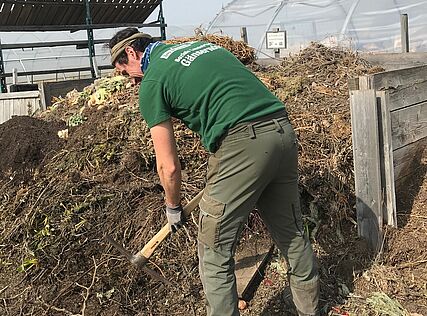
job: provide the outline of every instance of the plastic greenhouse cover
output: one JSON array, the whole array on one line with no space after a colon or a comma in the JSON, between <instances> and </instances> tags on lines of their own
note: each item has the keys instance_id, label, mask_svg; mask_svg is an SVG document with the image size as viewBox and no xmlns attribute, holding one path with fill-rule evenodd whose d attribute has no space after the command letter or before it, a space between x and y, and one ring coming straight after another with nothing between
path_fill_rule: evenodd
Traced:
<instances>
[{"instance_id":1,"label":"plastic greenhouse cover","mask_svg":"<svg viewBox=\"0 0 427 316\"><path fill-rule=\"evenodd\" d=\"M247 28L248 43L256 49L259 58L271 56L275 53L266 48L265 33L276 28L286 31L288 46L283 52L293 52L305 47L312 41L317 41L329 46L343 46L359 51L392 52L401 52L401 35L400 14L408 14L410 51L427 51L427 1L399 0L322 0L301 1L291 0L286 1L262 0L234 0L224 7L208 27L208 32L216 34L220 33L231 36L235 39L239 39L241 26Z\"/></svg>"},{"instance_id":2,"label":"plastic greenhouse cover","mask_svg":"<svg viewBox=\"0 0 427 316\"><path fill-rule=\"evenodd\" d=\"M81 49L77 50L75 46L63 46L61 47L47 47L3 50L3 54L6 72L11 72L14 67L20 72L33 71L86 67L90 67L90 62L88 56L88 49ZM87 35L86 31L68 32L65 31L61 32L0 32L0 39L3 44L55 42L60 41L87 40ZM95 44L97 66L110 65L110 55L109 51L104 44ZM180 27L172 26L167 28L167 34L172 37L177 36L186 36L194 34L194 30L197 26L182 26ZM109 39L120 29L102 29L98 30L94 30L94 39ZM158 29L139 29L154 36L160 36ZM18 77L19 83L26 82L31 82L31 77ZM53 75L37 76L38 79L45 79L53 77ZM62 74L63 79L72 76L72 74ZM6 80L11 83L11 77Z\"/></svg>"},{"instance_id":3,"label":"plastic greenhouse cover","mask_svg":"<svg viewBox=\"0 0 427 316\"><path fill-rule=\"evenodd\" d=\"M60 47L48 47L38 48L12 49L4 50L3 55L6 72L11 72L14 67L20 72L31 71L37 71L51 69L59 69L85 67L89 67L90 65L88 54L88 49L83 49L77 50L75 46L64 46ZM77 40L87 40L87 34L85 30L72 33L68 32L25 32L21 33L13 32L8 32L0 33L1 40L3 44L8 43L36 43L66 41ZM103 44L95 45L97 65L110 64L109 51ZM94 30L95 38L103 39L111 37L114 31L98 30ZM30 82L30 77L25 78L21 76L18 82ZM8 81L12 80L8 77Z\"/></svg>"}]
</instances>

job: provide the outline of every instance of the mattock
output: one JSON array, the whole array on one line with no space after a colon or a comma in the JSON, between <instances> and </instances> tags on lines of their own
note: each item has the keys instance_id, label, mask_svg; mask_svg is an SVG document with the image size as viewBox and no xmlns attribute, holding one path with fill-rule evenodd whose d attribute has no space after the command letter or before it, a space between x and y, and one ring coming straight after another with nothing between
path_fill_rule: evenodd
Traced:
<instances>
[{"instance_id":1,"label":"mattock","mask_svg":"<svg viewBox=\"0 0 427 316\"><path fill-rule=\"evenodd\" d=\"M165 224L147 244L137 253L133 254L118 243L110 236L106 234L106 240L113 246L123 254L132 264L146 273L151 276L163 282L168 285L172 285L172 283L158 273L145 266L154 252L159 246L162 242L170 233L169 224ZM191 212L196 208L203 194L203 189L183 208L183 216L188 217Z\"/></svg>"}]
</instances>

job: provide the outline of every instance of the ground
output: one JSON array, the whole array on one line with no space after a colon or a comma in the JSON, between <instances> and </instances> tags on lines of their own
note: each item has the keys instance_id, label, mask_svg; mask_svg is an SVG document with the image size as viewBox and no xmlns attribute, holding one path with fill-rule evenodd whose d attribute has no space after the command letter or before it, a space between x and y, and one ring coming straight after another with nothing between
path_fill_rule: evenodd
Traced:
<instances>
[{"instance_id":1,"label":"ground","mask_svg":"<svg viewBox=\"0 0 427 316\"><path fill-rule=\"evenodd\" d=\"M196 250L197 212L193 214L185 228L167 239L149 261L148 267L167 277L174 285L166 286L135 268L104 239L107 233L135 254L164 225L163 194L155 169L155 158L148 128L138 113L137 90L125 78L118 76L100 80L83 91L70 93L36 118L14 118L0 126L1 171L0 190L0 315L204 315L204 296L198 275ZM331 49L315 44L299 54L283 61L281 65L266 68L253 64L249 67L285 104L299 138L299 165L301 198L305 226L319 260L321 280L321 306L323 314L340 315L407 315L411 313L426 315L427 288L426 213L427 186L426 179L427 163L424 159L404 185L405 190L399 193L398 229L385 228L384 248L381 256L374 256L363 240L357 236L350 117L347 81L349 77L377 71L350 52ZM243 315L294 315L286 279L286 262L275 252L264 277ZM178 122L174 124L183 172L183 200L188 201L204 187L208 153L201 146L198 138ZM250 241L252 235L267 234L255 212L249 219L243 238ZM237 52L245 48L239 44Z\"/></svg>"},{"instance_id":2,"label":"ground","mask_svg":"<svg viewBox=\"0 0 427 316\"><path fill-rule=\"evenodd\" d=\"M386 228L384 247L384 252L377 257L363 258L367 252L361 251L354 247L349 247L343 258L336 258L333 263L319 253L319 257L322 268L322 306L332 315L408 315L395 307L398 301L410 315L427 315L427 253L425 245L427 244L427 159L423 160L405 195L400 201L398 211L398 229ZM283 311L290 311L286 315L294 315L289 296L289 290L283 270L278 269L275 260L280 261L276 257L267 270L266 274L248 308L242 315L284 315ZM339 293L334 297L325 297L325 292L329 292L328 288L331 284L325 270L329 270L327 274L332 275L336 278L338 293L340 289L340 283L345 285L351 292L348 299L340 304ZM384 301L396 309L388 308L379 300L368 303L369 299L376 298L375 293L386 293L395 300ZM319 246L314 242L314 246L317 250Z\"/></svg>"}]
</instances>

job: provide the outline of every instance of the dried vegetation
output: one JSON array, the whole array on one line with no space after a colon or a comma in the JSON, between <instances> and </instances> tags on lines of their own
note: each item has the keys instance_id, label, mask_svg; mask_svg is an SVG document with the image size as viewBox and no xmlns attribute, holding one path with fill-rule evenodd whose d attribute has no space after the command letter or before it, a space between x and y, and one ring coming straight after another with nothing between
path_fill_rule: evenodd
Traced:
<instances>
[{"instance_id":1,"label":"dried vegetation","mask_svg":"<svg viewBox=\"0 0 427 316\"><path fill-rule=\"evenodd\" d=\"M185 229L168 239L153 256L148 266L166 277L176 285L168 288L134 268L103 239L107 232L133 252L137 252L164 224L162 188L155 172L155 158L148 128L139 115L137 103L137 90L124 76L100 79L82 92L71 92L34 120L53 122L61 120L67 123L67 129L58 126L59 135L66 139L62 148L44 158L29 180L16 183L12 170L2 170L0 209L0 277L1 315L204 315L204 300L197 269L196 240L197 213L192 217ZM363 311L370 313L366 289L370 286L355 282L354 278L370 271L377 279L375 291L388 291L378 281L384 273L371 268L372 259L363 241L357 239L349 104L347 78L376 71L354 53L314 44L276 66L262 67L254 63L253 49L227 38L208 35L184 40L203 39L222 45L237 55L285 103L299 138L300 154L300 183L305 222L321 264L322 292L322 310L344 316L345 311L357 312L362 303L342 305L355 285L360 284L360 299L368 307ZM177 121L175 129L183 171L183 197L188 200L203 188L207 157L197 137ZM282 304L283 278L279 270L284 269L282 261L275 261L267 272L270 282L263 283L244 315L282 315L290 310ZM254 215L246 235L265 233ZM417 265L425 270L426 262L421 257ZM386 258L384 262L392 267L392 259ZM21 129L20 133L32 136L28 130ZM272 299L273 285L278 297ZM4 144L5 138L0 133L0 143ZM387 292L393 296L400 298L399 293ZM393 240L399 239L397 231Z\"/></svg>"}]
</instances>

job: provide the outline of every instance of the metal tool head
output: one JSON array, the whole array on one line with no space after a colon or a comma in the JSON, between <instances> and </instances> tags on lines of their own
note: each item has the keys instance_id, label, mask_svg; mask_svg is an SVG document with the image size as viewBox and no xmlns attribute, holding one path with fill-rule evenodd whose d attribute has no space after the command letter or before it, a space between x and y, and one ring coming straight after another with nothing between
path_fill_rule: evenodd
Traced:
<instances>
[{"instance_id":1,"label":"metal tool head","mask_svg":"<svg viewBox=\"0 0 427 316\"><path fill-rule=\"evenodd\" d=\"M132 262L134 256L127 250L121 245L114 240L111 236L107 235L105 236L106 240L113 246L123 255L131 262Z\"/></svg>"},{"instance_id":2,"label":"metal tool head","mask_svg":"<svg viewBox=\"0 0 427 316\"><path fill-rule=\"evenodd\" d=\"M140 268L146 265L148 262L149 261L148 258L145 257L141 254L139 253L135 255L132 255L132 258L130 260L131 263L135 266Z\"/></svg>"},{"instance_id":3,"label":"metal tool head","mask_svg":"<svg viewBox=\"0 0 427 316\"><path fill-rule=\"evenodd\" d=\"M167 285L173 285L171 282L161 275L160 274L145 266L148 261L148 259L138 253L137 255L134 255L114 240L111 236L107 235L105 237L107 241L123 255L135 266L143 271L147 274L156 279L159 280Z\"/></svg>"}]
</instances>

